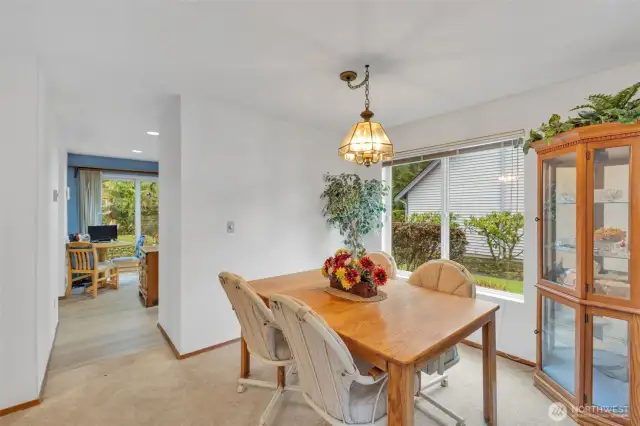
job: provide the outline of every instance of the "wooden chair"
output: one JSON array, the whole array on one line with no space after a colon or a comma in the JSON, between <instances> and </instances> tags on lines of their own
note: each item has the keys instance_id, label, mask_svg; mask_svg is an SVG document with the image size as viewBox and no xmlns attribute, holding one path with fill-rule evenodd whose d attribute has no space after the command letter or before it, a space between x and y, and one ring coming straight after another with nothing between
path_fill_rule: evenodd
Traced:
<instances>
[{"instance_id":1,"label":"wooden chair","mask_svg":"<svg viewBox=\"0 0 640 426\"><path fill-rule=\"evenodd\" d=\"M472 276L465 267L453 261L445 259L430 260L416 269L408 279L409 284L427 288L463 297L476 298L476 285ZM437 374L437 377L429 382L424 386L420 385L419 394L416 398L416 408L428 414L427 408L422 405L424 399L457 421L456 425L461 426L465 425L465 419L445 407L430 396L426 394L426 390L439 383L442 387L448 386L448 375L444 372L455 365L459 360L458 348L454 345L423 368L422 372L429 375Z\"/></svg>"},{"instance_id":2,"label":"wooden chair","mask_svg":"<svg viewBox=\"0 0 640 426\"><path fill-rule=\"evenodd\" d=\"M90 288L93 297L97 297L99 283L102 282L103 286L107 286L119 289L119 275L118 268L110 262L97 262L98 257L96 248L93 244L85 242L72 242L67 244L68 266L68 280L66 292L67 297L71 296L73 282L89 277L91 278L92 284Z\"/></svg>"}]
</instances>

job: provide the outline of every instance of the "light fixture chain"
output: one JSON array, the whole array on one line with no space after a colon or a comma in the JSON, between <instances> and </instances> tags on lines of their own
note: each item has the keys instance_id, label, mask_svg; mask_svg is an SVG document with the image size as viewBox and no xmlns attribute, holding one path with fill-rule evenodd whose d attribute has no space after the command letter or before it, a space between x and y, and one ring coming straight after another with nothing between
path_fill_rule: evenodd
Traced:
<instances>
[{"instance_id":1,"label":"light fixture chain","mask_svg":"<svg viewBox=\"0 0 640 426\"><path fill-rule=\"evenodd\" d=\"M370 101L369 98L369 68L367 64L366 68L365 83L365 110L369 110Z\"/></svg>"}]
</instances>

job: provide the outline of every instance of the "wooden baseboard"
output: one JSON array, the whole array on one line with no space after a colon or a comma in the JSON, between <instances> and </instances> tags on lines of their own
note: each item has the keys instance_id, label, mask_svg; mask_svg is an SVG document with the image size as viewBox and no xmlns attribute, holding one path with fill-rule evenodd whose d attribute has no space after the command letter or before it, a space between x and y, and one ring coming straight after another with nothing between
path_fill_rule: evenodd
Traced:
<instances>
[{"instance_id":1,"label":"wooden baseboard","mask_svg":"<svg viewBox=\"0 0 640 426\"><path fill-rule=\"evenodd\" d=\"M160 324L161 323L157 323L157 326L161 333L163 337L171 349L177 359L180 359L180 354L164 329Z\"/></svg>"},{"instance_id":2,"label":"wooden baseboard","mask_svg":"<svg viewBox=\"0 0 640 426\"><path fill-rule=\"evenodd\" d=\"M536 363L501 351L496 351L496 355L515 362L531 367L536 367ZM482 349L482 345L478 343L465 339L461 343L474 348L478 349Z\"/></svg>"},{"instance_id":3,"label":"wooden baseboard","mask_svg":"<svg viewBox=\"0 0 640 426\"><path fill-rule=\"evenodd\" d=\"M30 401L10 407L4 409L0 409L0 417L16 412L40 405L41 402L39 398L35 400Z\"/></svg>"},{"instance_id":4,"label":"wooden baseboard","mask_svg":"<svg viewBox=\"0 0 640 426\"><path fill-rule=\"evenodd\" d=\"M164 338L167 342L175 356L178 360L182 360L225 346L234 343L238 342L241 338L237 338L195 351L184 354L180 354L168 335L161 325L157 322L157 326L161 333Z\"/></svg>"}]
</instances>

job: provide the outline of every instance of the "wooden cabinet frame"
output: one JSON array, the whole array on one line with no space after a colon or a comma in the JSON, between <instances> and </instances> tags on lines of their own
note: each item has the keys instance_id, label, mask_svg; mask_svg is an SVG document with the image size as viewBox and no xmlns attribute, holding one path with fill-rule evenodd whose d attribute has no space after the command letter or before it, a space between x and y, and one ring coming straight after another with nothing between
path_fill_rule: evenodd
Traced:
<instances>
[{"instance_id":1,"label":"wooden cabinet frame","mask_svg":"<svg viewBox=\"0 0 640 426\"><path fill-rule=\"evenodd\" d=\"M640 256L635 251L636 246L640 251L640 124L629 125L613 123L575 129L554 137L550 145L539 141L532 145L538 154L538 221L537 225L538 239L537 350L537 367L533 383L552 400L566 404L569 408L569 413L579 424L640 426ZM592 292L594 284L594 195L595 183L594 162L596 149L630 146L629 173L629 202L630 208L628 229L629 271L630 296L628 300ZM543 225L544 191L543 161L572 152L576 152L576 287L572 289L543 279L544 232ZM593 374L593 315L619 319L629 322L629 417L591 410ZM542 321L543 301L545 297L575 309L576 315L575 347L576 351L575 396L571 394L542 371Z\"/></svg>"}]
</instances>

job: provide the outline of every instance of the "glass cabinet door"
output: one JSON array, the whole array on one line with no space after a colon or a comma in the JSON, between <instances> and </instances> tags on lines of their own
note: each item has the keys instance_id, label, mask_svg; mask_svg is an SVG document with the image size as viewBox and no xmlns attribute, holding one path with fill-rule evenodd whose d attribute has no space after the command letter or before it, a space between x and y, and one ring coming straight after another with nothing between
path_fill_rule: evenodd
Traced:
<instances>
[{"instance_id":1,"label":"glass cabinet door","mask_svg":"<svg viewBox=\"0 0 640 426\"><path fill-rule=\"evenodd\" d=\"M576 152L570 152L565 154L546 159L542 163L542 268L541 275L542 279L568 289L575 290L577 285L577 264L576 245L577 218L576 201L577 185Z\"/></svg>"},{"instance_id":2,"label":"glass cabinet door","mask_svg":"<svg viewBox=\"0 0 640 426\"><path fill-rule=\"evenodd\" d=\"M575 396L576 358L576 310L572 307L545 296L541 296L542 303L541 342L541 369L546 375L572 395Z\"/></svg>"},{"instance_id":3,"label":"glass cabinet door","mask_svg":"<svg viewBox=\"0 0 640 426\"><path fill-rule=\"evenodd\" d=\"M631 150L629 146L594 149L592 153L593 167L591 171L593 182L593 204L592 219L593 263L587 267L592 268L593 285L590 290L594 294L625 300L630 300L630 283L629 279L630 257L629 242L630 206L630 158Z\"/></svg>"},{"instance_id":4,"label":"glass cabinet door","mask_svg":"<svg viewBox=\"0 0 640 426\"><path fill-rule=\"evenodd\" d=\"M630 376L629 371L629 325L626 320L593 314L592 319L592 387L591 392L592 404L606 412L628 418L629 410L630 390L629 383Z\"/></svg>"}]
</instances>

